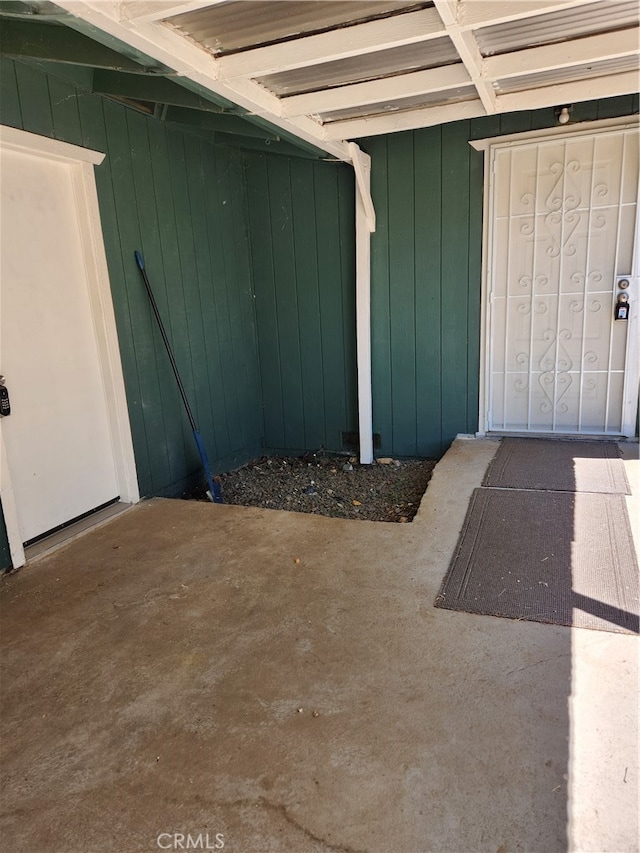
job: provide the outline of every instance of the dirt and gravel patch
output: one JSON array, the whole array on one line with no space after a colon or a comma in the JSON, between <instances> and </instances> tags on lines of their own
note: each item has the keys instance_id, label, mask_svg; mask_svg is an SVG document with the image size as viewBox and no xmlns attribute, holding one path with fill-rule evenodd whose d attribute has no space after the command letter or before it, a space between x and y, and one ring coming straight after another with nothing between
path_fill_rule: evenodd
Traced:
<instances>
[{"instance_id":1,"label":"dirt and gravel patch","mask_svg":"<svg viewBox=\"0 0 640 853\"><path fill-rule=\"evenodd\" d=\"M264 457L252 461L240 469L220 476L224 503L319 514L332 517L391 522L410 522L415 515L432 473L436 460L412 459L378 461L371 465L360 465L355 458L321 456L313 454L303 457Z\"/></svg>"}]
</instances>

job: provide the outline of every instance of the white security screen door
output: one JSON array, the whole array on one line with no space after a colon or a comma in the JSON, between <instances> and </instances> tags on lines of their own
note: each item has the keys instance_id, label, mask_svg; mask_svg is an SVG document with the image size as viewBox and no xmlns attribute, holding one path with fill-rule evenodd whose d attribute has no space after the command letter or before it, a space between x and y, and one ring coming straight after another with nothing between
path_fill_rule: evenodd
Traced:
<instances>
[{"instance_id":1,"label":"white security screen door","mask_svg":"<svg viewBox=\"0 0 640 853\"><path fill-rule=\"evenodd\" d=\"M630 418L629 407L637 397L637 372L634 364L638 290L633 267L637 228L638 170L638 132L634 129L612 129L494 147L492 151L492 179L490 192L487 404L487 429L502 432L526 432L564 434L633 434L635 412ZM622 291L629 295L630 320L614 320L615 307Z\"/></svg>"},{"instance_id":2,"label":"white security screen door","mask_svg":"<svg viewBox=\"0 0 640 853\"><path fill-rule=\"evenodd\" d=\"M24 543L119 496L104 386L82 252L77 204L69 164L0 148L2 216L0 367L10 394L11 414L1 422L21 538Z\"/></svg>"}]
</instances>

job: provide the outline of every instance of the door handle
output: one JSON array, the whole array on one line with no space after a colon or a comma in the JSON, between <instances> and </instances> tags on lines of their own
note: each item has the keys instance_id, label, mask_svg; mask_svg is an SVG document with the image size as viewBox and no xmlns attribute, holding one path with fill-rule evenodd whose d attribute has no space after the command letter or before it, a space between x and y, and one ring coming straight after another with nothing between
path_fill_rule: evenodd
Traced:
<instances>
[{"instance_id":1,"label":"door handle","mask_svg":"<svg viewBox=\"0 0 640 853\"><path fill-rule=\"evenodd\" d=\"M6 417L10 415L11 411L9 393L5 383L5 377L0 375L0 417Z\"/></svg>"}]
</instances>

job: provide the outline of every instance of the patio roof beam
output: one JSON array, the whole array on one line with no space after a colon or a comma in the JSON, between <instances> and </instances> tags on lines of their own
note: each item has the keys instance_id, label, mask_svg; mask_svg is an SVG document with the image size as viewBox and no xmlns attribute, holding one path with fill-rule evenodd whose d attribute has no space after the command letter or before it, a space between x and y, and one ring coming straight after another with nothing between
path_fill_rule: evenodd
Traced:
<instances>
[{"instance_id":1,"label":"patio roof beam","mask_svg":"<svg viewBox=\"0 0 640 853\"><path fill-rule=\"evenodd\" d=\"M421 10L335 30L221 57L217 60L221 78L241 77L256 77L338 60L414 43L418 43L447 35L439 16L433 7Z\"/></svg>"},{"instance_id":2,"label":"patio roof beam","mask_svg":"<svg viewBox=\"0 0 640 853\"><path fill-rule=\"evenodd\" d=\"M467 70L462 63L447 66L344 86L327 89L309 94L288 97L282 99L282 111L285 116L306 115L312 113L320 113L411 97L427 93L441 91L471 83Z\"/></svg>"},{"instance_id":3,"label":"patio roof beam","mask_svg":"<svg viewBox=\"0 0 640 853\"><path fill-rule=\"evenodd\" d=\"M487 114L495 113L497 109L495 92L491 82L484 79L483 58L478 47L475 37L472 32L461 30L458 23L459 0L434 0L434 4L442 20L448 35L452 41L474 84Z\"/></svg>"},{"instance_id":4,"label":"patio roof beam","mask_svg":"<svg viewBox=\"0 0 640 853\"><path fill-rule=\"evenodd\" d=\"M528 109L539 109L555 106L559 104L568 104L638 93L638 75L636 71L598 77L588 80L579 80L533 90L508 93L498 96L498 104L501 112L510 112Z\"/></svg>"},{"instance_id":5,"label":"patio roof beam","mask_svg":"<svg viewBox=\"0 0 640 853\"><path fill-rule=\"evenodd\" d=\"M479 98L474 100L404 111L354 119L336 121L323 125L326 139L352 139L426 127L457 120L479 117L487 114Z\"/></svg>"},{"instance_id":6,"label":"patio roof beam","mask_svg":"<svg viewBox=\"0 0 640 853\"><path fill-rule=\"evenodd\" d=\"M487 58L483 61L485 74L489 79L501 79L540 72L637 54L640 52L640 28L636 27L613 33L604 33L558 44L548 45L526 49Z\"/></svg>"},{"instance_id":7,"label":"patio roof beam","mask_svg":"<svg viewBox=\"0 0 640 853\"><path fill-rule=\"evenodd\" d=\"M578 7L584 6L586 2L599 2L599 0L516 0L483 0L479 2L466 0L458 5L457 26L461 31L480 28L546 14Z\"/></svg>"}]
</instances>

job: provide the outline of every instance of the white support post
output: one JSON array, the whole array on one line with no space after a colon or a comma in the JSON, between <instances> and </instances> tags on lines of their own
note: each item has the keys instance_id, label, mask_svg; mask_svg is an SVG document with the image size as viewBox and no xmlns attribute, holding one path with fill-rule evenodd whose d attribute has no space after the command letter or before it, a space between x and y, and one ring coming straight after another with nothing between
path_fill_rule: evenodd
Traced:
<instances>
[{"instance_id":1,"label":"white support post","mask_svg":"<svg viewBox=\"0 0 640 853\"><path fill-rule=\"evenodd\" d=\"M371 159L354 143L348 143L356 178L356 211L355 215L356 245L356 327L360 464L371 464L373 460L372 386L371 363L370 263L370 244L371 234L375 229L375 212L371 198L370 185Z\"/></svg>"}]
</instances>

